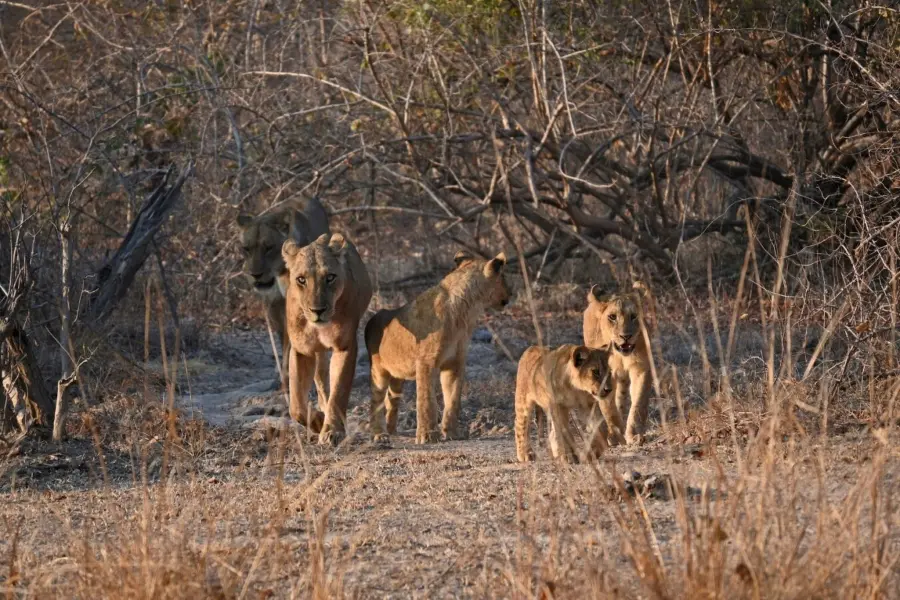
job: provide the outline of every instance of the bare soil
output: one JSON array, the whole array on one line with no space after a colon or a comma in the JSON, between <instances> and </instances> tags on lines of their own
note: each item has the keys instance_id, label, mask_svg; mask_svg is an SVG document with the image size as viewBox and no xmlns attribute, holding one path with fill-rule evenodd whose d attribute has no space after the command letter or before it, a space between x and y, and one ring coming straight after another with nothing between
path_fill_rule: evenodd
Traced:
<instances>
[{"instance_id":1,"label":"bare soil","mask_svg":"<svg viewBox=\"0 0 900 600\"><path fill-rule=\"evenodd\" d=\"M650 532L665 565L677 560L684 526L678 511L708 517L734 487L738 471L729 428L711 426L708 416L694 427L661 429L657 411L649 441L642 447L614 448L598 463L561 467L539 449L537 464L521 465L515 459L512 425L515 368L485 329L477 330L469 356L462 422L469 439L421 447L414 443L413 384L408 385L399 434L389 450L370 446L366 429L368 410L367 356L361 350L351 401L348 440L335 450L306 442L303 429L289 422L283 397L276 389L272 350L265 330L213 334L186 358L179 385L177 436L168 436L162 391L150 409L131 398L112 403L77 427L70 442L51 452L43 444L21 445L3 464L0 516L0 555L7 557L10 575L0 575L24 596L116 595L117 587L102 588L93 577L125 581L159 581L150 597L240 597L242 590L256 597L346 596L363 598L556 597L643 597L646 593L622 531ZM817 464L815 443L795 447L790 471L797 498L813 498L821 489L824 502L839 505L848 495L879 444L862 425L829 440L825 463ZM663 359L684 366L686 396L691 396L691 368L698 356L675 332L662 332ZM528 342L523 321L492 321L507 348L518 353ZM579 322L572 314L549 333L551 344L578 340ZM896 485L897 445L886 465L886 479ZM643 510L649 530L628 524L627 515ZM745 427L739 441L745 445L754 432ZM652 475L657 478L645 489L638 484ZM626 487L638 487L638 505Z\"/></svg>"}]
</instances>

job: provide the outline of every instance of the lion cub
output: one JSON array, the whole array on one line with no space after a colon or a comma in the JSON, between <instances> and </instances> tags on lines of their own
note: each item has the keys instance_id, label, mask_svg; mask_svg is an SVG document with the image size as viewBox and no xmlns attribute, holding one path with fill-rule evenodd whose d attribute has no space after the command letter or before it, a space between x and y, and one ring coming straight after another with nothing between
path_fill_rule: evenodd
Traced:
<instances>
[{"instance_id":1,"label":"lion cub","mask_svg":"<svg viewBox=\"0 0 900 600\"><path fill-rule=\"evenodd\" d=\"M604 350L591 349L584 346L564 345L554 349L532 346L525 351L518 364L515 400L515 435L518 461L525 462L534 460L534 455L530 448L529 429L533 409L535 404L549 414L550 428L549 436L552 455L567 462L577 462L578 456L574 436L569 423L570 410L575 409L589 417L589 430L592 435L591 447L595 451L602 451L606 445L605 435L596 410L598 406L605 417L611 411L614 383L608 367L609 353Z\"/></svg>"},{"instance_id":2,"label":"lion cub","mask_svg":"<svg viewBox=\"0 0 900 600\"><path fill-rule=\"evenodd\" d=\"M640 443L648 418L648 409L651 380L649 354L641 327L642 316L641 307L649 300L647 288L641 282L635 282L632 292L617 294L607 294L597 285L593 286L588 294L588 306L584 313L583 329L585 345L592 348L610 349L610 367L616 380L616 407L621 415L628 415L623 437L628 444ZM619 434L610 423L610 436ZM627 403L630 391L630 411Z\"/></svg>"},{"instance_id":3,"label":"lion cub","mask_svg":"<svg viewBox=\"0 0 900 600\"><path fill-rule=\"evenodd\" d=\"M472 258L461 252L454 257L457 267L440 282L403 307L378 311L368 322L365 329L365 340L371 361L371 391L370 428L375 441L386 442L385 419L388 433L396 434L398 410L404 380L416 380L417 408L416 444L437 441L438 435L436 430L437 410L434 391L435 379L439 372L444 398L444 407L441 432L445 440L456 437L467 352L474 327L486 307L505 306L511 294L502 273L506 260L503 253L488 261Z\"/></svg>"}]
</instances>

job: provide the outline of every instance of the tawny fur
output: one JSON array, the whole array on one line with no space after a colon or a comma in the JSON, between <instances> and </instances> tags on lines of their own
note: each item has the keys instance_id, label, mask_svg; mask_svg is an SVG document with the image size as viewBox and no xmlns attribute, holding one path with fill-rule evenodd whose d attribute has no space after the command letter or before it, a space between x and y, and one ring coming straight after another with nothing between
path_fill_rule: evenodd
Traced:
<instances>
[{"instance_id":1,"label":"tawny fur","mask_svg":"<svg viewBox=\"0 0 900 600\"><path fill-rule=\"evenodd\" d=\"M616 405L620 414L627 415L623 439L629 444L640 443L647 424L651 381L650 358L642 326L642 308L649 300L646 288L639 282L634 284L634 291L620 294L606 295L598 286L594 286L588 294L588 305L584 313L583 331L585 343L588 347L610 349L610 367L616 380ZM611 428L610 437L617 435Z\"/></svg>"},{"instance_id":2,"label":"tawny fur","mask_svg":"<svg viewBox=\"0 0 900 600\"><path fill-rule=\"evenodd\" d=\"M444 403L441 433L445 440L457 437L458 418L465 373L465 362L472 333L485 308L505 305L511 295L502 273L506 260L502 253L490 261L476 260L458 253L456 260L458 266L437 285L427 290L406 306L377 312L366 325L365 338L371 361L371 388L370 429L376 441L386 441L389 434L396 433L398 411L404 380L416 380L417 408L416 443L437 441L437 408L434 389L436 376L440 374Z\"/></svg>"},{"instance_id":3,"label":"tawny fur","mask_svg":"<svg viewBox=\"0 0 900 600\"><path fill-rule=\"evenodd\" d=\"M529 426L534 408L538 405L550 418L549 436L551 453L554 457L567 462L576 462L581 454L570 426L570 413L575 409L587 424L590 452L598 456L606 447L607 426L611 427L615 424L614 381L608 368L609 352L602 350L573 345L564 345L555 349L533 346L525 351L518 364L515 399L515 433L517 457L520 462L534 461L534 455L530 448ZM600 418L601 413L607 422Z\"/></svg>"},{"instance_id":4,"label":"tawny fur","mask_svg":"<svg viewBox=\"0 0 900 600\"><path fill-rule=\"evenodd\" d=\"M282 252L289 274L287 278L286 309L287 330L291 344L289 365L290 413L293 418L320 433L319 442L337 444L346 434L346 414L358 353L357 330L372 296L372 287L367 270L354 245L341 234L323 234L310 245L300 248L290 239L284 242ZM324 414L307 405L307 395L312 382L317 354L328 350L332 352L330 364L330 393Z\"/></svg>"},{"instance_id":5,"label":"tawny fur","mask_svg":"<svg viewBox=\"0 0 900 600\"><path fill-rule=\"evenodd\" d=\"M254 291L263 302L270 325L277 334L282 348L282 361L280 379L282 389L287 392L288 384L289 337L286 331L284 283L287 279L287 271L281 251L284 241L290 237L300 246L306 246L329 229L327 215L317 198L313 198L290 210L275 211L256 216L241 214L236 218L240 232L240 243L244 255L243 270L253 286ZM326 354L317 357L315 383L319 403L327 398L328 363Z\"/></svg>"}]
</instances>

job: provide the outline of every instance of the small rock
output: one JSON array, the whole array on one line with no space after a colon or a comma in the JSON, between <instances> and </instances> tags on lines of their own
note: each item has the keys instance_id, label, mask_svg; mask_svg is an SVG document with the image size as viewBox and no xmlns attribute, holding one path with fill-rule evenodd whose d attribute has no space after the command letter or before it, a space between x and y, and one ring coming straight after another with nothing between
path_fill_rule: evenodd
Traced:
<instances>
[{"instance_id":1,"label":"small rock","mask_svg":"<svg viewBox=\"0 0 900 600\"><path fill-rule=\"evenodd\" d=\"M266 409L261 406L250 406L241 411L241 416L246 417L257 416L261 416L266 414Z\"/></svg>"},{"instance_id":2,"label":"small rock","mask_svg":"<svg viewBox=\"0 0 900 600\"><path fill-rule=\"evenodd\" d=\"M633 483L641 480L642 476L640 472L636 471L629 471L631 472L626 472L622 474L622 479L626 482Z\"/></svg>"},{"instance_id":3,"label":"small rock","mask_svg":"<svg viewBox=\"0 0 900 600\"><path fill-rule=\"evenodd\" d=\"M490 343L492 340L492 334L487 329L482 327L477 329L473 332L472 341L480 343Z\"/></svg>"}]
</instances>

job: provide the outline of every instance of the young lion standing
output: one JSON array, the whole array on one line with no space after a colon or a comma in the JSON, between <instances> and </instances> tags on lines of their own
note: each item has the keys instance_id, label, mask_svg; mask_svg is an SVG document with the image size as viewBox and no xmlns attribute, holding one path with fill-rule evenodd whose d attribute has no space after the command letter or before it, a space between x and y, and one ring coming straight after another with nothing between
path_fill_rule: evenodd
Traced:
<instances>
[{"instance_id":1,"label":"young lion standing","mask_svg":"<svg viewBox=\"0 0 900 600\"><path fill-rule=\"evenodd\" d=\"M612 394L614 383L608 368L609 353L604 350L590 349L584 346L564 345L554 349L532 346L525 351L518 364L515 401L515 432L517 456L520 463L534 460L529 441L529 427L534 406L538 406L549 414L550 428L549 438L552 456L573 463L578 457L574 436L569 423L570 411L574 409L590 416L589 430L592 435L592 450L603 450L606 445L603 427L596 414L597 405L611 428L616 420Z\"/></svg>"},{"instance_id":2,"label":"young lion standing","mask_svg":"<svg viewBox=\"0 0 900 600\"><path fill-rule=\"evenodd\" d=\"M372 288L368 272L354 245L340 234L332 235L325 233L307 247L300 247L292 240L284 241L282 252L288 271L286 301L287 330L291 344L289 365L290 415L314 431L320 431L319 442L337 444L344 436L346 429L346 414L358 353L357 332L360 321L367 308L372 295ZM330 394L324 415L308 406L306 398L311 384L317 355L327 350L332 350L330 366Z\"/></svg>"},{"instance_id":3,"label":"young lion standing","mask_svg":"<svg viewBox=\"0 0 900 600\"><path fill-rule=\"evenodd\" d=\"M621 415L628 414L624 434L625 441L629 444L639 443L647 422L650 387L651 383L649 354L641 327L642 305L638 293L647 302L647 291L643 284L636 282L632 293L606 295L596 284L588 294L588 306L584 313L583 331L585 344L592 348L610 348L610 367L616 380L616 405ZM627 404L630 391L630 410Z\"/></svg>"},{"instance_id":4,"label":"young lion standing","mask_svg":"<svg viewBox=\"0 0 900 600\"><path fill-rule=\"evenodd\" d=\"M385 430L385 405L388 433L396 433L398 408L404 380L416 380L417 421L416 444L437 441L437 410L434 394L435 377L439 372L444 398L444 407L441 431L444 439L453 439L456 434L468 347L475 325L486 307L504 306L511 295L502 273L507 258L502 253L490 261L473 259L459 252L455 259L457 267L436 286L423 293L409 304L400 308L380 311L371 318L365 327L365 339L371 362L371 393L370 426L375 441L387 441Z\"/></svg>"},{"instance_id":5,"label":"young lion standing","mask_svg":"<svg viewBox=\"0 0 900 600\"><path fill-rule=\"evenodd\" d=\"M312 198L293 211L275 211L256 216L241 214L236 219L240 229L241 247L244 254L243 270L252 281L254 291L263 301L269 322L277 334L282 347L281 384L285 392L288 387L289 338L286 331L285 312L285 286L286 267L281 252L284 241L290 237L300 247L308 245L319 236L329 231L328 219L324 208L318 199ZM323 355L317 362L315 381L318 398L321 403L327 398L327 356Z\"/></svg>"}]
</instances>

